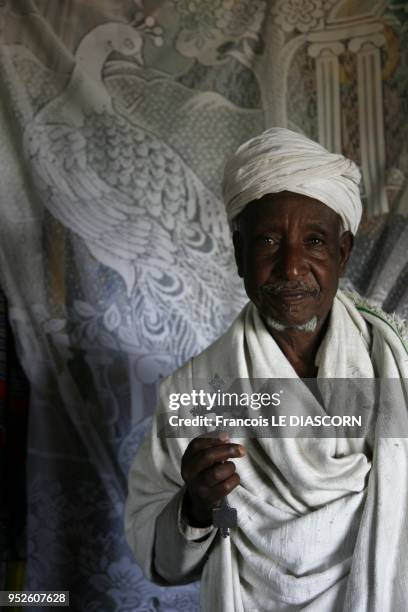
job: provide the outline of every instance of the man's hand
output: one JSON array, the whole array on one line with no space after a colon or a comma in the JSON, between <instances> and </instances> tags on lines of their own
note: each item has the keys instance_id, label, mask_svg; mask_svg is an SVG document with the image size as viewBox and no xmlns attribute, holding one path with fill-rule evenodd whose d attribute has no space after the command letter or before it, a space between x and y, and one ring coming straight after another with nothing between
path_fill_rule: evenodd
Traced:
<instances>
[{"instance_id":1,"label":"man's hand","mask_svg":"<svg viewBox=\"0 0 408 612\"><path fill-rule=\"evenodd\" d=\"M241 482L236 470L235 464L227 459L242 457L245 453L245 449L242 445L230 443L228 433L222 432L216 437L198 437L190 442L182 458L181 475L187 486L183 509L191 526L209 526L212 522L212 509Z\"/></svg>"}]
</instances>

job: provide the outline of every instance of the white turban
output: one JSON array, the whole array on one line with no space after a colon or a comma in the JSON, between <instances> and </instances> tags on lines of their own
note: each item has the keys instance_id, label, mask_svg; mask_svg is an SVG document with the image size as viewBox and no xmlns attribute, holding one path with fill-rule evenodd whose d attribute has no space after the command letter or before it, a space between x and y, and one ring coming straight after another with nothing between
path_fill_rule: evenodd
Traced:
<instances>
[{"instance_id":1,"label":"white turban","mask_svg":"<svg viewBox=\"0 0 408 612\"><path fill-rule=\"evenodd\" d=\"M228 220L230 224L250 202L259 199L266 194L287 191L305 195L320 201L335 211L341 218L344 230L349 230L355 235L361 218L362 208L359 190L360 172L354 162L339 154L332 154L319 144L300 134L284 128L271 128L241 145L225 165L223 191Z\"/></svg>"}]
</instances>

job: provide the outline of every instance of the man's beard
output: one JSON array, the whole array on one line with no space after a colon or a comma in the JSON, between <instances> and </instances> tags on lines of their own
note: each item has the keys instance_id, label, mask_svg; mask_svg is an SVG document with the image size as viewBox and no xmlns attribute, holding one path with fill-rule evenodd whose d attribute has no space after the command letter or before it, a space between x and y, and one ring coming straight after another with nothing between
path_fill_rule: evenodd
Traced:
<instances>
[{"instance_id":1,"label":"man's beard","mask_svg":"<svg viewBox=\"0 0 408 612\"><path fill-rule=\"evenodd\" d=\"M276 320L271 317L262 315L268 328L273 329L277 331L284 331L289 329L311 333L315 331L317 327L318 321L317 316L311 317L313 318L303 324L293 325L283 324Z\"/></svg>"},{"instance_id":2,"label":"man's beard","mask_svg":"<svg viewBox=\"0 0 408 612\"><path fill-rule=\"evenodd\" d=\"M316 287L312 287L301 281L297 281L293 282L290 281L286 282L278 282L265 284L258 289L258 293L262 303L265 303L265 298L269 299L284 293L287 291L298 291L316 299L320 296L320 288ZM318 322L318 316L313 316L310 320L300 324L292 324L282 323L268 314L262 313L262 315L266 323L267 327L279 331L283 331L289 329L311 333L316 330Z\"/></svg>"}]
</instances>

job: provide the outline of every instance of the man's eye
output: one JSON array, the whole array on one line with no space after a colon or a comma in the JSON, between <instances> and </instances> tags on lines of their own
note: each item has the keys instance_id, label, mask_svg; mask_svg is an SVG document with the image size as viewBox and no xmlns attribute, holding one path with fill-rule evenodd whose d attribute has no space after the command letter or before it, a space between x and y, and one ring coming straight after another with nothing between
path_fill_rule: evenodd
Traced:
<instances>
[{"instance_id":1,"label":"man's eye","mask_svg":"<svg viewBox=\"0 0 408 612\"><path fill-rule=\"evenodd\" d=\"M319 247L324 245L324 241L322 238L318 237L311 237L308 241L309 244L314 247Z\"/></svg>"},{"instance_id":2,"label":"man's eye","mask_svg":"<svg viewBox=\"0 0 408 612\"><path fill-rule=\"evenodd\" d=\"M265 244L271 245L275 245L277 244L277 240L274 238L269 236L265 236L261 238L261 242Z\"/></svg>"}]
</instances>

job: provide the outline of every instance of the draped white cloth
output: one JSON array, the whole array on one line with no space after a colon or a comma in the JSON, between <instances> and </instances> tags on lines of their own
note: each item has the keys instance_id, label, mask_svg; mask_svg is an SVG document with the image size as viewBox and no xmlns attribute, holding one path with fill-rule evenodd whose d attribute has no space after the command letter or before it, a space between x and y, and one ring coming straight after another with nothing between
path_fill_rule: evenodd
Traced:
<instances>
[{"instance_id":1,"label":"draped white cloth","mask_svg":"<svg viewBox=\"0 0 408 612\"><path fill-rule=\"evenodd\" d=\"M341 218L344 229L356 234L362 214L362 208L359 189L361 174L355 163L342 155L330 153L323 146L303 135L285 128L275 127L268 130L242 144L226 164L224 174L223 193L228 219L231 223L249 203L271 193L277 193L287 190L319 200L334 210Z\"/></svg>"},{"instance_id":2,"label":"draped white cloth","mask_svg":"<svg viewBox=\"0 0 408 612\"><path fill-rule=\"evenodd\" d=\"M205 612L276 611L306 610L316 612L392 612L408 609L408 439L390 438L388 427L395 406L385 399L380 405L373 440L336 438L308 439L290 438L241 440L248 450L246 456L236 461L242 484L229 495L230 503L238 509L238 526L227 539L216 536L203 570L201 588L201 607ZM408 356L401 338L380 313L364 308L358 310L352 300L339 291L334 301L327 333L317 354L318 378L388 378L401 379L403 404L398 406L407 432ZM244 378L296 378L296 374L265 327L255 307L249 303L224 336L162 384L160 413L170 392L177 392L187 379L200 379L214 374ZM131 467L126 523L128 538L147 574L152 575L155 523L157 517L183 485L180 473L181 458L189 440L158 438L156 423ZM306 390L304 400L310 413L323 413L323 407ZM331 402L330 393L323 398L326 407ZM187 545L179 554L189 554Z\"/></svg>"}]
</instances>

